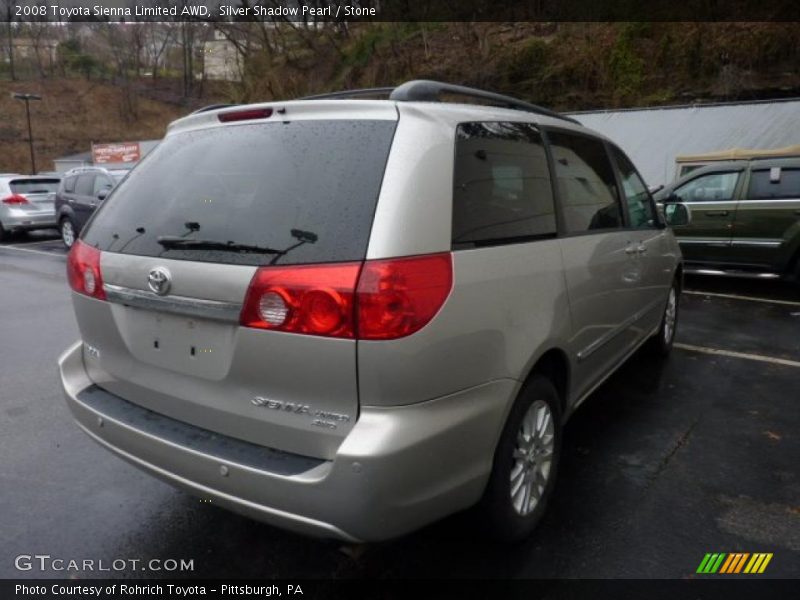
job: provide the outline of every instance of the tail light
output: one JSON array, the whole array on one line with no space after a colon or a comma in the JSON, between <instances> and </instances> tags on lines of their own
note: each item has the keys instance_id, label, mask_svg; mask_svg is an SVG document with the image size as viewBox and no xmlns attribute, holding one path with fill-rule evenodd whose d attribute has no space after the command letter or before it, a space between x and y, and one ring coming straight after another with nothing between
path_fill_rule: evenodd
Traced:
<instances>
[{"instance_id":1,"label":"tail light","mask_svg":"<svg viewBox=\"0 0 800 600\"><path fill-rule=\"evenodd\" d=\"M106 297L103 287L103 282L100 267L100 251L78 240L72 246L67 259L67 277L71 288L76 292L99 299L105 299Z\"/></svg>"},{"instance_id":2,"label":"tail light","mask_svg":"<svg viewBox=\"0 0 800 600\"><path fill-rule=\"evenodd\" d=\"M292 267L262 267L255 274L250 284L240 318L241 326L331 337L376 340L394 339L410 335L425 326L436 315L452 289L452 260L449 253L417 257L324 265L308 265Z\"/></svg>"},{"instance_id":3,"label":"tail light","mask_svg":"<svg viewBox=\"0 0 800 600\"><path fill-rule=\"evenodd\" d=\"M30 204L28 200L24 195L18 194L12 194L2 199L2 203L10 205L17 205Z\"/></svg>"}]
</instances>

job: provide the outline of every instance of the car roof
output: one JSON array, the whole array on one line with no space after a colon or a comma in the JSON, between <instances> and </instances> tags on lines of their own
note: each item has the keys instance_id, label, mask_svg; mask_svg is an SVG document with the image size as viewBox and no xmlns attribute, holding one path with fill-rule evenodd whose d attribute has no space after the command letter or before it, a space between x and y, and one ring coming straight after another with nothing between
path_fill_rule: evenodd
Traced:
<instances>
[{"instance_id":1,"label":"car roof","mask_svg":"<svg viewBox=\"0 0 800 600\"><path fill-rule=\"evenodd\" d=\"M319 99L308 100L274 101L209 109L194 113L172 122L168 127L166 137L185 131L218 127L226 127L257 123L300 120L326 119L375 120L398 120L401 115L412 115L435 117L430 121L453 127L459 123L473 121L502 121L525 122L552 128L564 129L587 134L610 142L606 136L567 119L511 108L464 103L349 99ZM226 113L251 111L261 109L272 109L268 117L221 123L219 116Z\"/></svg>"}]
</instances>

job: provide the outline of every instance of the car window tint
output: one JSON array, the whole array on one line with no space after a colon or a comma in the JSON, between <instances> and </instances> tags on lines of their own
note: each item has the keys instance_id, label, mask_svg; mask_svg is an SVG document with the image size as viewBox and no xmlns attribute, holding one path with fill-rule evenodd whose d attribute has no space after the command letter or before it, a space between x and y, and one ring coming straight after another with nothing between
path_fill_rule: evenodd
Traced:
<instances>
[{"instance_id":1,"label":"car window tint","mask_svg":"<svg viewBox=\"0 0 800 600\"><path fill-rule=\"evenodd\" d=\"M69 176L64 181L64 191L68 193L74 193L77 176Z\"/></svg>"},{"instance_id":2,"label":"car window tint","mask_svg":"<svg viewBox=\"0 0 800 600\"><path fill-rule=\"evenodd\" d=\"M650 193L632 163L624 153L616 147L611 148L617 165L627 206L629 219L629 226L636 229L643 228L654 228L658 226L655 210Z\"/></svg>"},{"instance_id":3,"label":"car window tint","mask_svg":"<svg viewBox=\"0 0 800 600\"><path fill-rule=\"evenodd\" d=\"M105 251L182 260L251 265L316 263L360 260L365 257L372 222L395 129L396 121L335 119L283 121L215 127L185 131L167 136L125 179L103 203L84 234L84 241ZM169 245L177 239L186 241Z\"/></svg>"},{"instance_id":4,"label":"car window tint","mask_svg":"<svg viewBox=\"0 0 800 600\"><path fill-rule=\"evenodd\" d=\"M800 198L800 169L795 169L777 168L775 174L778 177L771 177L771 173L769 169L752 171L750 181L748 199L769 199L792 198Z\"/></svg>"},{"instance_id":5,"label":"car window tint","mask_svg":"<svg viewBox=\"0 0 800 600\"><path fill-rule=\"evenodd\" d=\"M55 192L59 184L59 179L18 179L10 181L10 188L13 193L24 194L47 193Z\"/></svg>"},{"instance_id":6,"label":"car window tint","mask_svg":"<svg viewBox=\"0 0 800 600\"><path fill-rule=\"evenodd\" d=\"M560 132L551 132L547 134L550 141L566 232L573 233L604 229L621 228L623 223L621 207L616 187L612 166L603 143L599 140L580 135L576 135Z\"/></svg>"},{"instance_id":7,"label":"car window tint","mask_svg":"<svg viewBox=\"0 0 800 600\"><path fill-rule=\"evenodd\" d=\"M101 191L106 190L110 190L112 186L111 180L107 177L103 175L98 175L95 179L93 193L95 196Z\"/></svg>"},{"instance_id":8,"label":"car window tint","mask_svg":"<svg viewBox=\"0 0 800 600\"><path fill-rule=\"evenodd\" d=\"M75 193L82 196L92 196L93 194L95 175L93 174L83 174L78 176L76 185L75 186Z\"/></svg>"},{"instance_id":9,"label":"car window tint","mask_svg":"<svg viewBox=\"0 0 800 600\"><path fill-rule=\"evenodd\" d=\"M725 201L733 199L737 181L739 176L739 172L718 172L700 176L675 189L675 195L684 202Z\"/></svg>"},{"instance_id":10,"label":"car window tint","mask_svg":"<svg viewBox=\"0 0 800 600\"><path fill-rule=\"evenodd\" d=\"M452 229L453 248L460 248L530 240L556 236L557 231L553 197L546 155L540 133L532 124L505 122L472 122L459 124L456 134L456 157L454 179Z\"/></svg>"}]
</instances>

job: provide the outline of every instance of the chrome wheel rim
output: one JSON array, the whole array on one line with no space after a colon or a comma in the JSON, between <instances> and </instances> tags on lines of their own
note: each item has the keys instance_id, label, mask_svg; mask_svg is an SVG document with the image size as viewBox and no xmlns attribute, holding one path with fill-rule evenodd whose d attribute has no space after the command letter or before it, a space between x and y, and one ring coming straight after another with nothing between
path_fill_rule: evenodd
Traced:
<instances>
[{"instance_id":1,"label":"chrome wheel rim","mask_svg":"<svg viewBox=\"0 0 800 600\"><path fill-rule=\"evenodd\" d=\"M61 230L62 236L63 241L67 247L71 247L74 242L74 231L71 222L67 220L63 222Z\"/></svg>"},{"instance_id":2,"label":"chrome wheel rim","mask_svg":"<svg viewBox=\"0 0 800 600\"><path fill-rule=\"evenodd\" d=\"M542 400L536 400L531 405L523 418L516 440L513 456L514 462L510 475L510 494L513 507L519 515L526 516L533 512L543 496L550 475L555 444L555 428L552 412L548 404Z\"/></svg>"},{"instance_id":3,"label":"chrome wheel rim","mask_svg":"<svg viewBox=\"0 0 800 600\"><path fill-rule=\"evenodd\" d=\"M664 341L668 344L670 343L674 334L677 312L677 295L674 287L670 289L664 319Z\"/></svg>"}]
</instances>

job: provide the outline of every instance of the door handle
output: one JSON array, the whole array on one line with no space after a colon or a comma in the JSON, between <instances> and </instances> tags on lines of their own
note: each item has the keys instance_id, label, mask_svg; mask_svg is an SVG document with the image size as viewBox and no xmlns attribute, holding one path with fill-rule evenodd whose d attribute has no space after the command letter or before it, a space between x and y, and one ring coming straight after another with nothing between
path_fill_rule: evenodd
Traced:
<instances>
[{"instance_id":1,"label":"door handle","mask_svg":"<svg viewBox=\"0 0 800 600\"><path fill-rule=\"evenodd\" d=\"M709 216L728 216L729 212L730 211L724 210L714 210L710 211L705 211L704 215Z\"/></svg>"}]
</instances>

